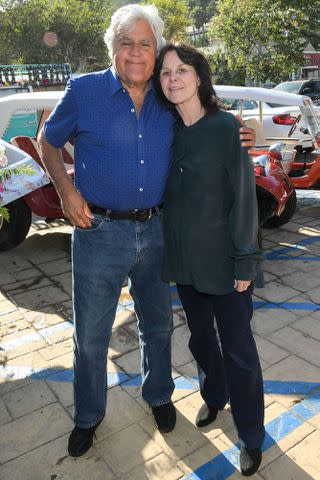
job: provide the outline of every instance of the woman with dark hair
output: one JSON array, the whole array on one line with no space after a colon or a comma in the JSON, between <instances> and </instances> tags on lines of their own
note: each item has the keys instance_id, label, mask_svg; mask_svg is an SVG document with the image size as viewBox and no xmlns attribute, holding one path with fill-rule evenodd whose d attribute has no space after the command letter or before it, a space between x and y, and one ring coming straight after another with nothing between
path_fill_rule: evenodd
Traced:
<instances>
[{"instance_id":1,"label":"woman with dark hair","mask_svg":"<svg viewBox=\"0 0 320 480\"><path fill-rule=\"evenodd\" d=\"M200 391L205 403L199 411L196 421L198 428L214 421L218 413L229 401L241 443L240 462L242 474L248 477L256 472L261 462L261 446L265 437L263 386L260 362L251 329L253 280L257 284L263 280L260 266L262 258L257 242L258 220L253 164L248 157L247 149L241 148L239 136L239 122L233 115L219 109L212 84L209 64L202 54L190 46L169 44L159 54L154 74L154 86L161 100L177 113L177 120L173 150L173 162L169 176L164 200L164 223L165 247L164 280L175 282L185 311L189 328L191 333L189 347L197 363L199 373ZM215 318L221 344L220 348L214 325Z\"/></svg>"}]
</instances>

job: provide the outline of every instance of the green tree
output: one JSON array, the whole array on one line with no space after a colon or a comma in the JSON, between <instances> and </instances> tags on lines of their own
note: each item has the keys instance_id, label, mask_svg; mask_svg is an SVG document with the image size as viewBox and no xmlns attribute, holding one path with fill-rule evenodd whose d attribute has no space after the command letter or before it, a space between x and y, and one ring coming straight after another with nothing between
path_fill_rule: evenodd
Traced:
<instances>
[{"instance_id":1,"label":"green tree","mask_svg":"<svg viewBox=\"0 0 320 480\"><path fill-rule=\"evenodd\" d=\"M278 81L288 77L289 73L299 68L304 63L303 54L304 47L308 40L305 34L310 26L310 10L305 0L291 0L252 0L248 2L244 0L217 0L217 14L213 17L209 27L209 35L213 38L220 40L228 66L231 70L244 70L246 78L254 79L256 85L267 79ZM315 0L318 4L319 0Z\"/></svg>"},{"instance_id":2,"label":"green tree","mask_svg":"<svg viewBox=\"0 0 320 480\"><path fill-rule=\"evenodd\" d=\"M208 53L207 57L211 67L212 75L212 80L213 84L240 85L245 84L245 71L242 67L236 70L232 70L228 67L228 63L225 56L224 52L218 49L213 53Z\"/></svg>"},{"instance_id":3,"label":"green tree","mask_svg":"<svg viewBox=\"0 0 320 480\"><path fill-rule=\"evenodd\" d=\"M290 5L300 9L304 12L306 21L302 27L303 36L306 40L306 41L311 43L316 49L320 49L320 18L319 14L320 8L320 0L290 0ZM285 3L285 0L282 1Z\"/></svg>"},{"instance_id":4,"label":"green tree","mask_svg":"<svg viewBox=\"0 0 320 480\"><path fill-rule=\"evenodd\" d=\"M0 0L0 27L1 31L0 40L0 63L11 63L17 59L24 63L35 63L70 62L74 70L84 71L98 67L105 67L107 63L107 55L103 40L103 35L110 18L110 0ZM6 50L9 54L5 55Z\"/></svg>"},{"instance_id":5,"label":"green tree","mask_svg":"<svg viewBox=\"0 0 320 480\"><path fill-rule=\"evenodd\" d=\"M190 13L193 23L198 30L202 28L204 24L208 23L211 18L215 12L215 0L187 0L188 5Z\"/></svg>"},{"instance_id":6,"label":"green tree","mask_svg":"<svg viewBox=\"0 0 320 480\"><path fill-rule=\"evenodd\" d=\"M152 0L151 2L147 1L142 2L145 4L152 3L158 8L159 14L164 22L164 36L167 41L186 41L187 38L186 29L191 23L188 14L188 10L187 5L185 0Z\"/></svg>"}]
</instances>

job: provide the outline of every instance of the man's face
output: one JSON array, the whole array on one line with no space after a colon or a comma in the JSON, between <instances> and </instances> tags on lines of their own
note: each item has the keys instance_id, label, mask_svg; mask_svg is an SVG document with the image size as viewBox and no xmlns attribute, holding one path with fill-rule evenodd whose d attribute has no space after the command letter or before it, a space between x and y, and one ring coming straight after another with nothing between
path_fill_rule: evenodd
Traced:
<instances>
[{"instance_id":1,"label":"man's face","mask_svg":"<svg viewBox=\"0 0 320 480\"><path fill-rule=\"evenodd\" d=\"M123 84L129 87L145 84L150 78L153 71L156 58L156 40L149 24L146 20L142 19L135 23L127 30L119 34L115 41L113 59L113 64Z\"/></svg>"}]
</instances>

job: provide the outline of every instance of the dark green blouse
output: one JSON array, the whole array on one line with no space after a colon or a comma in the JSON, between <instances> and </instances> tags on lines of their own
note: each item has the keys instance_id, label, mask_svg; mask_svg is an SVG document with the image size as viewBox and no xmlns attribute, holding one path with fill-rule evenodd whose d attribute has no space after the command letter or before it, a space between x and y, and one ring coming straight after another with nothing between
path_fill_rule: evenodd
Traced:
<instances>
[{"instance_id":1,"label":"dark green blouse","mask_svg":"<svg viewBox=\"0 0 320 480\"><path fill-rule=\"evenodd\" d=\"M220 110L207 114L194 124L188 127L183 124L181 120L177 121L173 151L173 162L169 176L164 199L164 227L165 245L164 280L192 286L201 292L220 295L234 291L234 279L243 280L256 280L257 286L262 286L262 275L259 266L263 256L258 246L258 218L254 172L253 165L245 148L241 148L239 134L239 123L233 115Z\"/></svg>"}]
</instances>

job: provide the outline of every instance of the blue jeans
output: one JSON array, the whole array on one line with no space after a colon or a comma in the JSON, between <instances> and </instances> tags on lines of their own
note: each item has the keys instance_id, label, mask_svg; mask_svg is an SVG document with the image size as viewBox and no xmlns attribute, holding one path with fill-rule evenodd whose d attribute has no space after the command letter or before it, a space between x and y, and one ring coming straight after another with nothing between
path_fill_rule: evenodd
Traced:
<instances>
[{"instance_id":1,"label":"blue jeans","mask_svg":"<svg viewBox=\"0 0 320 480\"><path fill-rule=\"evenodd\" d=\"M133 298L138 322L138 330L141 353L142 387L142 395L145 401L154 407L169 402L174 389L174 385L171 374L171 337L173 329L172 314L169 285L161 280L163 256L163 242L162 217L161 213L144 222L128 220L110 220L107 216L96 215L89 229L75 228L73 235L73 299L75 332L74 337L74 378L75 424L83 428L91 427L105 416L107 393L106 359L119 297L124 280L128 276L131 284L130 291Z\"/></svg>"}]
</instances>

